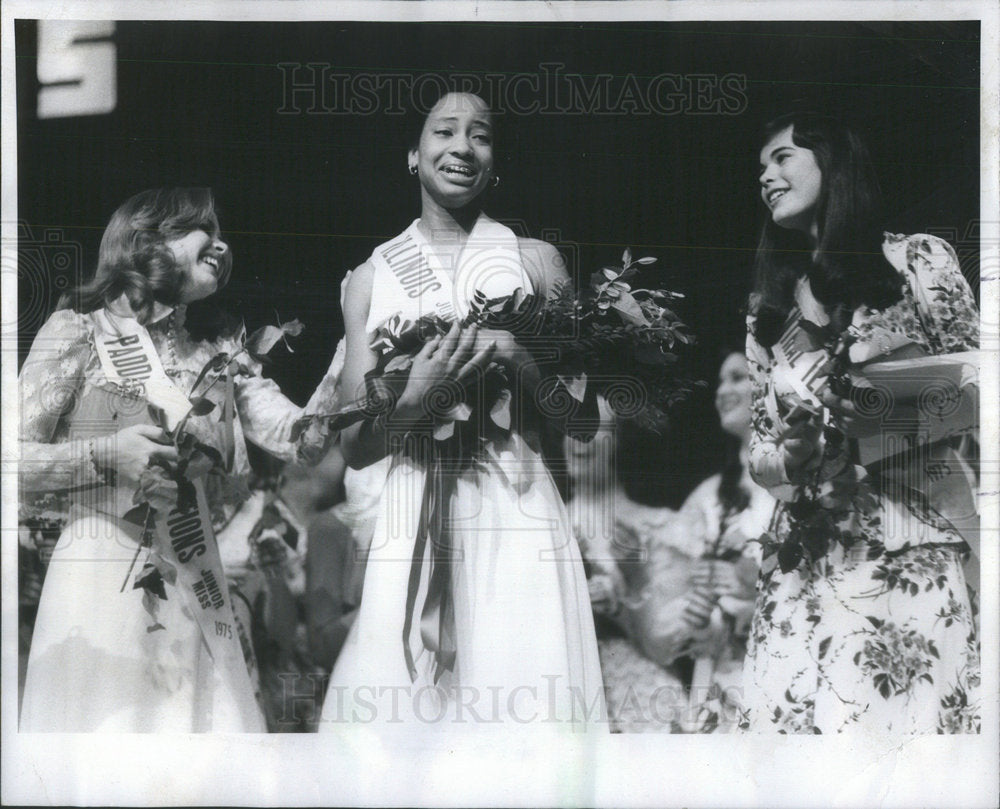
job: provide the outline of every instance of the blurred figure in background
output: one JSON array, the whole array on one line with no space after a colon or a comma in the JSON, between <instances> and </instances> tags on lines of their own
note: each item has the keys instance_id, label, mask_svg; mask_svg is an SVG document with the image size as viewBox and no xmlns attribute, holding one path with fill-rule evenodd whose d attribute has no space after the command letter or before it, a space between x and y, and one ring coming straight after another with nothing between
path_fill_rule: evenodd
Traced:
<instances>
[{"instance_id":1,"label":"blurred figure in background","mask_svg":"<svg viewBox=\"0 0 1000 809\"><path fill-rule=\"evenodd\" d=\"M367 553L374 529L374 522L389 463L383 461L361 470L348 469L338 443L315 469L297 465L286 467L279 483L275 505L302 526L297 556L301 560L292 603L281 597L273 598L269 614L272 631L271 647L277 664L273 675L275 702L282 709L276 731L316 730L328 677L354 621L361 599ZM265 513L258 529L275 530Z\"/></svg>"},{"instance_id":2,"label":"blurred figure in background","mask_svg":"<svg viewBox=\"0 0 1000 809\"><path fill-rule=\"evenodd\" d=\"M340 495L333 507L315 515L309 524L310 547L306 562L307 622L310 648L316 662L329 673L338 656L360 605L367 553L371 542L377 509L388 469L388 461L383 461L361 470L354 470L347 467L338 445L324 463L324 467L335 464L338 469Z\"/></svg>"},{"instance_id":3,"label":"blurred figure in background","mask_svg":"<svg viewBox=\"0 0 1000 809\"><path fill-rule=\"evenodd\" d=\"M686 701L681 680L674 672L642 654L642 643L636 634L635 613L652 587L649 559L653 548L687 540L676 532L677 512L667 507L653 507L634 501L626 491L620 461L627 453L622 451L622 431L631 428L618 421L603 399L598 399L602 424L591 442L584 443L566 437L563 448L572 492L567 506L586 565L610 722L612 732L674 732ZM667 588L673 590L685 586L693 566L667 567L659 571Z\"/></svg>"},{"instance_id":4,"label":"blurred figure in background","mask_svg":"<svg viewBox=\"0 0 1000 809\"><path fill-rule=\"evenodd\" d=\"M650 558L651 578L655 585L665 585L680 569L690 564L690 578L678 592L666 586L656 586L634 617L646 654L665 665L686 657L693 661L688 709L681 727L688 733L733 730L741 703L739 690L760 562L760 545L753 541L767 529L775 500L749 477L748 450L751 433L750 388L747 361L742 352L730 352L721 365L714 404L727 439L723 471L706 479L689 496L680 510L681 531L689 541L661 549ZM675 548L688 556L682 560L673 558Z\"/></svg>"},{"instance_id":5,"label":"blurred figure in background","mask_svg":"<svg viewBox=\"0 0 1000 809\"><path fill-rule=\"evenodd\" d=\"M769 494L750 480L747 455L750 436L750 387L746 360L741 352L728 353L720 369L715 404L726 439L724 470L699 484L678 511L641 505L628 496L621 482L625 470L615 468L615 451L630 427L614 424L610 413L602 406L604 424L591 444L568 443L566 454L574 494L569 507L587 558L592 601L599 623L600 649L613 728L627 732L650 730L705 733L731 730L737 721L741 704L739 690L759 566L759 545L752 541L765 531L775 503ZM640 706L644 713L640 723L633 714ZM629 453L618 451L620 466Z\"/></svg>"}]
</instances>

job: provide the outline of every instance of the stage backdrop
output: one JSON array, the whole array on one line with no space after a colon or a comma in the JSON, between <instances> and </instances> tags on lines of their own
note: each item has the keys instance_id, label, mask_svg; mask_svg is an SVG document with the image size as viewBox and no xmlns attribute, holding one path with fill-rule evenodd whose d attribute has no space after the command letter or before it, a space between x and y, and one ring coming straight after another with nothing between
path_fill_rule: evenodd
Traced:
<instances>
[{"instance_id":1,"label":"stage backdrop","mask_svg":"<svg viewBox=\"0 0 1000 809\"><path fill-rule=\"evenodd\" d=\"M574 271L584 276L621 256L623 248L658 257L657 280L686 294L683 314L701 339L691 364L702 377L713 379L724 346L742 346L751 257L763 211L757 192L758 130L763 121L795 104L845 116L859 126L870 143L888 204L887 229L935 232L957 243L968 278L978 279L979 23L730 23L470 24L121 22L71 47L90 47L109 63L106 113L53 117L38 95L59 86L38 63L39 23L20 20L16 26L18 105L18 210L23 226L20 264L21 358L64 287L92 271L102 230L115 206L140 189L165 185L205 185L216 192L224 233L236 257L226 303L252 327L298 316L308 330L269 372L301 403L322 375L342 330L338 288L346 271L364 260L375 245L403 229L419 212L419 186L406 172L406 150L415 121L401 114L407 89L430 102L443 83L476 89L501 110L496 147L501 185L490 193L486 211L534 236L559 242ZM667 485L666 500L674 502L718 464L719 440L708 391L678 410L673 437L646 446L636 468Z\"/></svg>"}]
</instances>

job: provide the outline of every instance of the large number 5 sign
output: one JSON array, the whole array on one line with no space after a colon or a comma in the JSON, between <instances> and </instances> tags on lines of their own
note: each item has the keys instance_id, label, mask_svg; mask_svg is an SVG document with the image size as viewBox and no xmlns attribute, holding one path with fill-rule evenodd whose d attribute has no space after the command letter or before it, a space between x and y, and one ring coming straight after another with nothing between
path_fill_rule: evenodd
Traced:
<instances>
[{"instance_id":1,"label":"large number 5 sign","mask_svg":"<svg viewBox=\"0 0 1000 809\"><path fill-rule=\"evenodd\" d=\"M51 118L109 113L116 107L116 49L111 39L115 25L113 21L81 21L41 20L38 24L38 42L37 75L41 87L38 98L38 118Z\"/></svg>"}]
</instances>

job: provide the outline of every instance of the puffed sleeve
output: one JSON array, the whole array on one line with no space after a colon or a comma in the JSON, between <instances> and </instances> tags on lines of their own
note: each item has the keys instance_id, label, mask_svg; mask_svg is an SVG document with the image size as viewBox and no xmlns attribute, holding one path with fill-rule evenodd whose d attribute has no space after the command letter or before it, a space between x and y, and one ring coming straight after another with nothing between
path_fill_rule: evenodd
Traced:
<instances>
[{"instance_id":1,"label":"puffed sleeve","mask_svg":"<svg viewBox=\"0 0 1000 809\"><path fill-rule=\"evenodd\" d=\"M693 629L684 616L691 590L691 574L702 547L705 528L696 511L692 510L677 515L648 538L648 583L636 603L627 604L627 622L630 635L646 656L664 666L670 665L679 657L688 653L693 637Z\"/></svg>"},{"instance_id":2,"label":"puffed sleeve","mask_svg":"<svg viewBox=\"0 0 1000 809\"><path fill-rule=\"evenodd\" d=\"M288 399L273 380L262 378L259 363L248 363L252 374L240 377L235 393L236 406L245 436L248 440L275 456L287 461L307 459L317 461L322 457L322 448L317 446L303 446L303 442L331 443L332 437L322 432L310 432L299 441L292 441L291 437L293 424L304 415L333 412L336 404L336 386L344 362L344 340L337 347L334 358L326 373L305 407L299 407Z\"/></svg>"},{"instance_id":3,"label":"puffed sleeve","mask_svg":"<svg viewBox=\"0 0 1000 809\"><path fill-rule=\"evenodd\" d=\"M933 354L949 354L979 349L979 314L970 286L963 275L956 255L951 245L937 237L925 234L898 237L887 233L883 247L887 259L905 275L913 294L917 312ZM947 414L923 412L923 429L930 442L958 434L978 425L979 401L976 388L966 389L957 409Z\"/></svg>"},{"instance_id":4,"label":"puffed sleeve","mask_svg":"<svg viewBox=\"0 0 1000 809\"><path fill-rule=\"evenodd\" d=\"M769 374L771 362L767 352L754 338L752 317L748 321L748 332L746 346L746 354L751 384L751 413L752 431L749 449L749 467L751 476L757 484L770 491L773 496L788 500L794 493L794 488L790 483L785 467L783 453L778 444L779 429L769 411L767 400L770 382Z\"/></svg>"},{"instance_id":5,"label":"puffed sleeve","mask_svg":"<svg viewBox=\"0 0 1000 809\"><path fill-rule=\"evenodd\" d=\"M75 439L59 440L58 433L61 422L71 416L82 390L86 365L91 352L90 333L84 316L64 308L53 313L37 334L18 378L20 409L19 442L19 479L23 492L46 492L63 491L103 482L92 465L86 440Z\"/></svg>"},{"instance_id":6,"label":"puffed sleeve","mask_svg":"<svg viewBox=\"0 0 1000 809\"><path fill-rule=\"evenodd\" d=\"M929 337L933 353L946 354L979 349L979 315L971 288L963 275L956 255L951 245L937 237L925 234L917 234L906 237L886 235L886 253L900 248L899 240L905 240L907 275L924 328Z\"/></svg>"}]
</instances>

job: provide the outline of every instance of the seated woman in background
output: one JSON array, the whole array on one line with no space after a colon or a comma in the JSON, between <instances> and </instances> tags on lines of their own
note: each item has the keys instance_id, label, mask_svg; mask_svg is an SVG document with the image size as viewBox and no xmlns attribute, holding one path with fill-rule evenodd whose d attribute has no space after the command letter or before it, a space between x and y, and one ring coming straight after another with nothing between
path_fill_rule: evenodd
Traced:
<instances>
[{"instance_id":1,"label":"seated woman in background","mask_svg":"<svg viewBox=\"0 0 1000 809\"><path fill-rule=\"evenodd\" d=\"M603 399L598 399L602 425L591 442L583 443L566 437L564 451L572 492L567 507L585 562L597 636L611 732L674 732L685 702L682 682L674 672L643 655L642 646L634 631L634 610L652 586L648 562L651 548L687 540L676 531L677 512L670 508L648 506L635 501L627 492L616 458L624 458L622 435L627 426L617 420ZM689 564L659 571L669 589L684 587L692 570Z\"/></svg>"}]
</instances>

